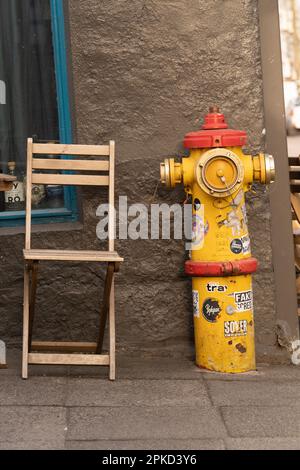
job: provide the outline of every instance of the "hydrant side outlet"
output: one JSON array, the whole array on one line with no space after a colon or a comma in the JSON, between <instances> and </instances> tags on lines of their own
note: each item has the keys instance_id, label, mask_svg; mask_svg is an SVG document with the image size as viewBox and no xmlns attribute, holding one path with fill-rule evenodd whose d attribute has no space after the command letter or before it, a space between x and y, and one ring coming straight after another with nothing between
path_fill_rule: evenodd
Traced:
<instances>
[{"instance_id":1,"label":"hydrant side outlet","mask_svg":"<svg viewBox=\"0 0 300 470\"><path fill-rule=\"evenodd\" d=\"M186 192L192 195L193 210L192 227L192 249L190 253L190 260L186 262L185 272L192 277L192 289L196 358L196 365L210 370L227 373L237 373L255 370L254 322L253 311L252 275L257 270L257 261L252 257L247 222L245 195L254 181L269 185L274 179L275 172L273 156L261 154L252 157L243 153L242 147L246 144L247 136L245 132L229 129L224 117L217 108L213 108L205 118L202 130L187 134L183 143L190 151L189 157L183 158L182 163L175 163L174 159L166 159L161 166L161 182L170 188L183 183Z\"/></svg>"}]
</instances>

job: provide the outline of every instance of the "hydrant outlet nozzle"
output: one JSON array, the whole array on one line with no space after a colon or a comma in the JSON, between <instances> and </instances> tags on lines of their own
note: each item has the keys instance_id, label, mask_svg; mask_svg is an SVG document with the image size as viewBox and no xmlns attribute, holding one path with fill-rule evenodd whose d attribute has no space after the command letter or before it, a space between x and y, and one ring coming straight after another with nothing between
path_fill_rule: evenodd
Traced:
<instances>
[{"instance_id":1,"label":"hydrant outlet nozzle","mask_svg":"<svg viewBox=\"0 0 300 470\"><path fill-rule=\"evenodd\" d=\"M273 155L265 154L265 158L266 174L266 184L270 184L274 182L275 180L275 163Z\"/></svg>"},{"instance_id":2,"label":"hydrant outlet nozzle","mask_svg":"<svg viewBox=\"0 0 300 470\"><path fill-rule=\"evenodd\" d=\"M181 184L182 182L182 164L174 161L174 157L169 159L165 159L163 163L160 164L160 177L161 183L166 185L167 188L174 188L177 184Z\"/></svg>"},{"instance_id":3,"label":"hydrant outlet nozzle","mask_svg":"<svg viewBox=\"0 0 300 470\"><path fill-rule=\"evenodd\" d=\"M275 164L273 156L268 154L260 154L253 157L253 180L259 182L263 184L269 185L275 181Z\"/></svg>"}]
</instances>

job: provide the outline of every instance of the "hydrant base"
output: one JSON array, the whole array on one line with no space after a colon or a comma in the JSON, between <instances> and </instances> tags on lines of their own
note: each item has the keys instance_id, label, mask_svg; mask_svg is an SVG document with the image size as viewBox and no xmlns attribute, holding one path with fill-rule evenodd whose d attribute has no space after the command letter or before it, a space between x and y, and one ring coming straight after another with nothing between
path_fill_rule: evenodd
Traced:
<instances>
[{"instance_id":1,"label":"hydrant base","mask_svg":"<svg viewBox=\"0 0 300 470\"><path fill-rule=\"evenodd\" d=\"M233 371L234 372L219 370L209 369L200 365L196 363L196 366L204 372L215 373L215 374L220 373L235 374L244 374L257 371L256 367L250 370Z\"/></svg>"},{"instance_id":2,"label":"hydrant base","mask_svg":"<svg viewBox=\"0 0 300 470\"><path fill-rule=\"evenodd\" d=\"M217 372L230 373L239 373L252 371L256 369L255 358L253 304L251 274L240 276L212 277L194 277L192 282L193 288L194 326L196 354L196 364L200 367Z\"/></svg>"}]
</instances>

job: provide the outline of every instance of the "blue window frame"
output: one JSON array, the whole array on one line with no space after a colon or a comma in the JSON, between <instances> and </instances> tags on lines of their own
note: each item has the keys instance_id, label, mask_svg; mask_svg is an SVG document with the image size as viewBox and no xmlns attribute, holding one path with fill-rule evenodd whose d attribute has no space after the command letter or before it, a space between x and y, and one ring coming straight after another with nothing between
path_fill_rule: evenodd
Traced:
<instances>
[{"instance_id":1,"label":"blue window frame","mask_svg":"<svg viewBox=\"0 0 300 470\"><path fill-rule=\"evenodd\" d=\"M71 109L69 86L69 80L67 54L67 47L64 9L63 0L50 0L51 22L53 50L56 84L57 106L59 138L60 142L68 144L73 142L73 135ZM32 224L39 224L65 222L73 222L78 220L78 209L76 187L64 186L64 207L55 209L48 208L32 210ZM10 227L24 225L25 219L25 211L7 211L5 212L0 212L0 227Z\"/></svg>"}]
</instances>

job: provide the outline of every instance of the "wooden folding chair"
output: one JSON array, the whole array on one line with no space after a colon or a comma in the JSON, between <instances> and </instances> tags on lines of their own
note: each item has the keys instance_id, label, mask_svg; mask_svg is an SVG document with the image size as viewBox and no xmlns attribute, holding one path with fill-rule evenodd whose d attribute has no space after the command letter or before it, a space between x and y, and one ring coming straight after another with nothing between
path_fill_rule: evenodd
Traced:
<instances>
[{"instance_id":1,"label":"wooden folding chair","mask_svg":"<svg viewBox=\"0 0 300 470\"><path fill-rule=\"evenodd\" d=\"M96 365L109 366L109 380L115 380L115 315L114 292L114 274L118 271L119 265L123 260L114 250L114 173L115 145L112 140L109 145L94 146L88 145L34 144L32 139L28 139L27 158L26 221L26 235L24 255L25 264L24 277L23 343L22 378L28 378L28 364ZM98 339L95 343L75 342L46 342L32 341L38 268L40 261L70 261L103 262L107 263L107 267L99 329ZM40 250L31 248L31 206L32 184L86 185L109 186L109 204L108 251L90 251ZM109 317L109 354L102 354L102 348L107 317ZM61 156L68 155L68 159L56 158L45 158L45 154ZM74 173L52 173L58 171L69 171ZM44 157L34 157L33 155L44 155ZM85 174L78 174L79 170Z\"/></svg>"}]
</instances>

